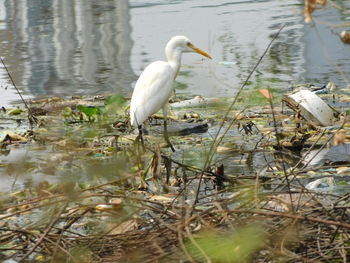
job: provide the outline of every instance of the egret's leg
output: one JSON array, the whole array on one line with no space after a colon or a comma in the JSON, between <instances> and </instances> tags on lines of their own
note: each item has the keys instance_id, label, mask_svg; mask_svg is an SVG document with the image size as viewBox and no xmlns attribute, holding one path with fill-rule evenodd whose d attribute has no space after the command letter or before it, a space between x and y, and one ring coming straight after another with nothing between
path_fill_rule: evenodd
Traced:
<instances>
[{"instance_id":1,"label":"egret's leg","mask_svg":"<svg viewBox=\"0 0 350 263\"><path fill-rule=\"evenodd\" d=\"M164 138L166 142L173 152L175 152L175 149L171 143L169 139L167 128L167 105L163 107L164 123Z\"/></svg>"},{"instance_id":2,"label":"egret's leg","mask_svg":"<svg viewBox=\"0 0 350 263\"><path fill-rule=\"evenodd\" d=\"M145 149L144 142L142 134L142 125L139 125L138 128L139 133L137 137L136 138L135 142L138 144L138 143L142 143L141 144L143 148L144 149Z\"/></svg>"},{"instance_id":3,"label":"egret's leg","mask_svg":"<svg viewBox=\"0 0 350 263\"><path fill-rule=\"evenodd\" d=\"M165 118L164 123L164 138L166 142L173 152L175 152L175 149L171 143L169 139L168 133L167 130L167 121Z\"/></svg>"}]
</instances>

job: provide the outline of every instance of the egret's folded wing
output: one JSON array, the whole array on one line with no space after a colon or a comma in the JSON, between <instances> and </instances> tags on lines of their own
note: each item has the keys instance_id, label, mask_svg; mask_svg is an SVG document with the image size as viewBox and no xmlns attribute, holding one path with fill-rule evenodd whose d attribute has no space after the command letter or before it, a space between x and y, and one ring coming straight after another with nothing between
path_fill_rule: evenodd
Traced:
<instances>
[{"instance_id":1,"label":"egret's folded wing","mask_svg":"<svg viewBox=\"0 0 350 263\"><path fill-rule=\"evenodd\" d=\"M131 121L132 125L136 126L140 125L151 115L155 113L164 106L167 102L172 90L174 78L174 72L172 68L168 63L162 61L158 61L151 64L143 71L138 80L135 86L131 101L130 109Z\"/></svg>"}]
</instances>

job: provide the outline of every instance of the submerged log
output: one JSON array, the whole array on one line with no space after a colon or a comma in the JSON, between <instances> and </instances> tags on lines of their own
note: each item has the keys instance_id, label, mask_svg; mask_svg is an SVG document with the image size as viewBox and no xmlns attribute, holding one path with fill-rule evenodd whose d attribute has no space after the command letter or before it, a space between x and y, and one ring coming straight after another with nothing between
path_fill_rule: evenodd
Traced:
<instances>
[{"instance_id":1,"label":"submerged log","mask_svg":"<svg viewBox=\"0 0 350 263\"><path fill-rule=\"evenodd\" d=\"M168 130L168 134L171 136L183 136L195 133L203 133L207 131L209 127L209 123L192 123L177 121L170 121L167 128ZM163 133L163 125L158 125L154 126L149 127L149 133Z\"/></svg>"}]
</instances>

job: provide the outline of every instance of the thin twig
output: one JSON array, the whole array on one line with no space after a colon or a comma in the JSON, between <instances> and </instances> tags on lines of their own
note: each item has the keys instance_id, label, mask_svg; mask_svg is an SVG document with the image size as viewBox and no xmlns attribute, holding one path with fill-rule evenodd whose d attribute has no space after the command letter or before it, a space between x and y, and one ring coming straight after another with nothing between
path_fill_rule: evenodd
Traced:
<instances>
[{"instance_id":1,"label":"thin twig","mask_svg":"<svg viewBox=\"0 0 350 263\"><path fill-rule=\"evenodd\" d=\"M25 107L28 111L28 119L31 124L34 121L36 123L38 122L36 117L33 115L29 106L25 100L24 99L22 95L16 85L2 57L0 56L1 63L2 63L7 73L12 84L15 89L21 100L25 106Z\"/></svg>"},{"instance_id":2,"label":"thin twig","mask_svg":"<svg viewBox=\"0 0 350 263\"><path fill-rule=\"evenodd\" d=\"M67 204L63 205L58 213L58 214L50 223L44 232L36 242L32 248L18 261L19 263L22 262L33 253L38 246L43 242L50 231L53 227L58 221L59 220L61 215L67 207L68 203L65 203Z\"/></svg>"},{"instance_id":3,"label":"thin twig","mask_svg":"<svg viewBox=\"0 0 350 263\"><path fill-rule=\"evenodd\" d=\"M350 229L350 224L345 222L330 220L323 219L309 216L305 216L296 214L292 214L280 212L272 211L268 211L246 210L232 209L228 211L228 213L249 214L255 214L274 217L285 217L293 219L296 219L304 221L309 221L323 224L328 225L332 225Z\"/></svg>"},{"instance_id":4,"label":"thin twig","mask_svg":"<svg viewBox=\"0 0 350 263\"><path fill-rule=\"evenodd\" d=\"M263 53L241 86L235 96L233 101L228 109L216 134L214 138L214 140L210 148L209 153L205 162L203 169L204 170L212 160L214 153L215 147L218 145L217 140L226 120L228 119L229 114L233 108L238 99L239 96L243 89L247 84L253 74L254 73L269 50L272 44L277 38L285 26L285 24L284 24L275 35L268 45ZM195 199L193 203L192 210L193 210L198 201L199 194L202 180L204 173L202 173L199 179L198 188L197 186ZM227 129L225 133L220 139L219 144L222 140L227 131ZM231 123L230 127L228 129L230 128L235 120L235 117L234 119Z\"/></svg>"}]
</instances>

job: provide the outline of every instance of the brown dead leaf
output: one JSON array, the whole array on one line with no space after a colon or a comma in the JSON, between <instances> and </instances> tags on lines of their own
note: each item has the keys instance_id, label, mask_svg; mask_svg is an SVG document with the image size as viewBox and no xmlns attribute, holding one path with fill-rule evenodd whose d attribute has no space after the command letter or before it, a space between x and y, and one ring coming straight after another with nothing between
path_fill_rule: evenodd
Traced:
<instances>
[{"instance_id":1,"label":"brown dead leaf","mask_svg":"<svg viewBox=\"0 0 350 263\"><path fill-rule=\"evenodd\" d=\"M240 113L236 113L234 116L235 119L238 120L242 120L247 118L244 114Z\"/></svg>"},{"instance_id":2,"label":"brown dead leaf","mask_svg":"<svg viewBox=\"0 0 350 263\"><path fill-rule=\"evenodd\" d=\"M149 200L162 203L169 203L173 202L174 198L174 196L172 195L169 196L165 195L155 195L149 198L151 199Z\"/></svg>"},{"instance_id":3,"label":"brown dead leaf","mask_svg":"<svg viewBox=\"0 0 350 263\"><path fill-rule=\"evenodd\" d=\"M6 142L10 144L13 142L26 142L28 139L24 137L14 133L8 133L1 142L4 143Z\"/></svg>"},{"instance_id":4,"label":"brown dead leaf","mask_svg":"<svg viewBox=\"0 0 350 263\"><path fill-rule=\"evenodd\" d=\"M95 206L95 208L97 211L104 212L111 212L120 210L122 207L123 200L120 198L115 198L111 200L110 201L108 204L100 204Z\"/></svg>"},{"instance_id":5,"label":"brown dead leaf","mask_svg":"<svg viewBox=\"0 0 350 263\"><path fill-rule=\"evenodd\" d=\"M311 15L317 7L318 5L319 4L323 6L325 6L327 2L327 0L305 0L304 16L304 20L307 24L308 23L312 21L312 17Z\"/></svg>"},{"instance_id":6,"label":"brown dead leaf","mask_svg":"<svg viewBox=\"0 0 350 263\"><path fill-rule=\"evenodd\" d=\"M333 145L345 144L344 143L346 142L346 131L343 129L340 130L336 132L335 133L333 137Z\"/></svg>"},{"instance_id":7,"label":"brown dead leaf","mask_svg":"<svg viewBox=\"0 0 350 263\"><path fill-rule=\"evenodd\" d=\"M154 154L152 162L152 170L153 178L158 179L160 178L161 170L161 156L159 147L157 147L156 152Z\"/></svg>"},{"instance_id":8,"label":"brown dead leaf","mask_svg":"<svg viewBox=\"0 0 350 263\"><path fill-rule=\"evenodd\" d=\"M216 151L219 153L231 153L235 151L236 150L231 147L219 146L216 148Z\"/></svg>"},{"instance_id":9,"label":"brown dead leaf","mask_svg":"<svg viewBox=\"0 0 350 263\"><path fill-rule=\"evenodd\" d=\"M109 227L113 227L113 230L108 234L116 235L119 234L123 234L130 231L134 230L138 228L138 223L137 219L131 219L129 220L128 220L119 224L117 227L114 227L111 225L109 225Z\"/></svg>"},{"instance_id":10,"label":"brown dead leaf","mask_svg":"<svg viewBox=\"0 0 350 263\"><path fill-rule=\"evenodd\" d=\"M114 205L115 206L121 206L123 201L123 199L119 198L114 198L110 200L110 204Z\"/></svg>"},{"instance_id":11,"label":"brown dead leaf","mask_svg":"<svg viewBox=\"0 0 350 263\"><path fill-rule=\"evenodd\" d=\"M268 89L260 89L259 91L263 96L269 100L272 100L272 95L269 91Z\"/></svg>"},{"instance_id":12,"label":"brown dead leaf","mask_svg":"<svg viewBox=\"0 0 350 263\"><path fill-rule=\"evenodd\" d=\"M27 141L27 138L24 137L17 134L11 133L7 134L10 136L12 141L18 141L23 142Z\"/></svg>"}]
</instances>

